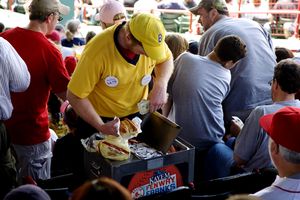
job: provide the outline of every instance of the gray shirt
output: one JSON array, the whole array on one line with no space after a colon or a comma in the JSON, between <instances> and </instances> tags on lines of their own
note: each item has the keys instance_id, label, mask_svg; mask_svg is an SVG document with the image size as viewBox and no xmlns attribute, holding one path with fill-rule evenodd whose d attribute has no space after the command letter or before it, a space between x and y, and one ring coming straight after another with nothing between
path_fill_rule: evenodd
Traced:
<instances>
[{"instance_id":1,"label":"gray shirt","mask_svg":"<svg viewBox=\"0 0 300 200\"><path fill-rule=\"evenodd\" d=\"M255 169L259 169L272 166L271 160L268 153L268 136L259 125L259 119L263 116L267 114L273 113L283 107L288 106L300 107L300 100L293 100L291 101L287 101L277 102L271 105L259 106L253 110L247 119L241 131L236 140L236 143L234 149L234 154L241 158L243 160L247 161L244 168L245 170L250 172Z\"/></svg>"},{"instance_id":2,"label":"gray shirt","mask_svg":"<svg viewBox=\"0 0 300 200\"><path fill-rule=\"evenodd\" d=\"M223 17L205 32L201 38L199 44L199 55L205 56L211 52L220 38L224 36L233 34L238 36L246 43L247 49L247 56L240 61L235 68L231 69L232 78L230 83L231 87L230 92L224 101L223 105L224 109L224 113L230 116L232 112L243 111L254 108L259 105L271 104L270 86L268 85L268 81L272 79L275 65L276 65L276 59L270 35L256 22L246 19L238 18Z\"/></svg>"},{"instance_id":3,"label":"gray shirt","mask_svg":"<svg viewBox=\"0 0 300 200\"><path fill-rule=\"evenodd\" d=\"M225 132L224 127L222 106L221 103L229 91L229 87L231 75L229 70L224 68L218 63L212 61L206 57L195 55L188 53L184 53L175 60L175 70L169 82L169 86L168 90L173 102L173 106L169 116L175 117L175 122L183 128L179 136L186 140L201 150L205 149L216 143L223 142L222 138Z\"/></svg>"},{"instance_id":4,"label":"gray shirt","mask_svg":"<svg viewBox=\"0 0 300 200\"><path fill-rule=\"evenodd\" d=\"M26 65L22 58L21 58L9 42L4 39L5 38L0 37L0 95L0 120L5 120L10 118L13 108L11 100L10 92L20 92L25 91L28 87L30 83L30 75Z\"/></svg>"}]
</instances>

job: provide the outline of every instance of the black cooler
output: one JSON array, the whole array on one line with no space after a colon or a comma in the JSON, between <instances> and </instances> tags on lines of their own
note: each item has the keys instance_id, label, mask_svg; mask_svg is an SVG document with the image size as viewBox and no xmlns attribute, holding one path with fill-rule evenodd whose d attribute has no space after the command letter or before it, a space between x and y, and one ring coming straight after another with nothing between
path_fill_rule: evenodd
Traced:
<instances>
[{"instance_id":1,"label":"black cooler","mask_svg":"<svg viewBox=\"0 0 300 200\"><path fill-rule=\"evenodd\" d=\"M85 151L84 156L85 172L89 179L93 179L102 176L107 176L112 178L119 182L124 186L129 189L132 194L133 198L137 198L154 194L167 192L171 191L180 186L187 185L193 181L194 171L194 159L195 149L193 146L177 136L180 131L180 127L157 112L146 115L142 123L142 133L140 133L137 139L162 152L161 156L144 160L139 158L132 153L129 159L124 161L116 161L104 158L100 153L93 153ZM170 146L173 145L177 152L170 153L166 153Z\"/></svg>"}]
</instances>

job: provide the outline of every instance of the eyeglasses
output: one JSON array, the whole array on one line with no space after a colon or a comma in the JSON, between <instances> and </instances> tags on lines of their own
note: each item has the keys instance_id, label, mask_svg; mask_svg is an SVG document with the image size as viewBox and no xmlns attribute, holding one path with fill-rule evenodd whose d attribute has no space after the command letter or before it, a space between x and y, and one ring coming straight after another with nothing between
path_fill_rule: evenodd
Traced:
<instances>
[{"instance_id":1,"label":"eyeglasses","mask_svg":"<svg viewBox=\"0 0 300 200\"><path fill-rule=\"evenodd\" d=\"M59 22L63 20L63 18L59 13L58 18L58 20Z\"/></svg>"},{"instance_id":2,"label":"eyeglasses","mask_svg":"<svg viewBox=\"0 0 300 200\"><path fill-rule=\"evenodd\" d=\"M59 16L58 17L58 19L57 19L59 22L63 20L63 18L60 14L59 12L54 12L50 14L51 16L51 14Z\"/></svg>"},{"instance_id":3,"label":"eyeglasses","mask_svg":"<svg viewBox=\"0 0 300 200\"><path fill-rule=\"evenodd\" d=\"M58 20L59 22L63 20L63 18L60 13L56 13L58 14Z\"/></svg>"},{"instance_id":4,"label":"eyeglasses","mask_svg":"<svg viewBox=\"0 0 300 200\"><path fill-rule=\"evenodd\" d=\"M273 82L275 79L270 80L268 83L271 87L273 83Z\"/></svg>"}]
</instances>

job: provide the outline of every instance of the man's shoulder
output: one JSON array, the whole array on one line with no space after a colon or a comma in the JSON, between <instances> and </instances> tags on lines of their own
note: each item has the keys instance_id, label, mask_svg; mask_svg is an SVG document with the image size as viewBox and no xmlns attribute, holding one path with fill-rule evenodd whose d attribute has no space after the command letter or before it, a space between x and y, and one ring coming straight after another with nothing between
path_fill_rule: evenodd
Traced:
<instances>
[{"instance_id":1,"label":"man's shoulder","mask_svg":"<svg viewBox=\"0 0 300 200\"><path fill-rule=\"evenodd\" d=\"M275 112L276 111L279 109L278 105L274 104L271 104L267 105L261 105L256 107L252 112L254 112L254 113L263 115Z\"/></svg>"}]
</instances>

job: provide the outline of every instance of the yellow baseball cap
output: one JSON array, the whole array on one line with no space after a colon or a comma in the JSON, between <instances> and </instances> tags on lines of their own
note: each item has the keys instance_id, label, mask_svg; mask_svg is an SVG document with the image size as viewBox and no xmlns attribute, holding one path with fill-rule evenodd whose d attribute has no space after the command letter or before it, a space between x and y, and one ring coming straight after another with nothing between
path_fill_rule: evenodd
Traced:
<instances>
[{"instance_id":1,"label":"yellow baseball cap","mask_svg":"<svg viewBox=\"0 0 300 200\"><path fill-rule=\"evenodd\" d=\"M167 57L167 53L166 49L167 49L165 41L165 29L160 19L155 16L151 14L145 13L138 13L134 15L133 15L129 22L129 27L130 31L135 38L142 43L142 45L147 55L151 58L155 60L161 60Z\"/></svg>"}]
</instances>

